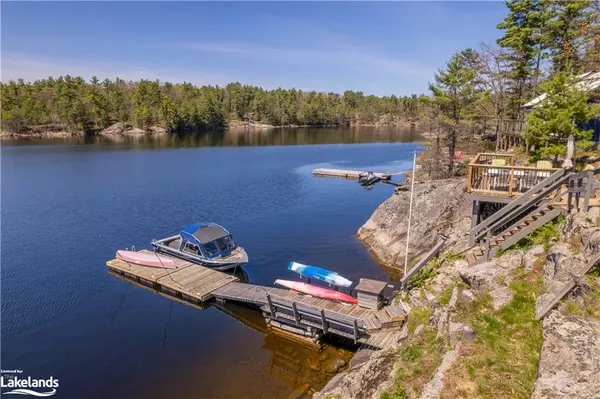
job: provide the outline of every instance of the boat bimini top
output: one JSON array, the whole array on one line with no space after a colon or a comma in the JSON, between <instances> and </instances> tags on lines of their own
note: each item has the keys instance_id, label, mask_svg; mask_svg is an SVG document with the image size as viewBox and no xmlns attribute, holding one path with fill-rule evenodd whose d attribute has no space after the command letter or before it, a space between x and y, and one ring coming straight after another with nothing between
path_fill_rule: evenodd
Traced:
<instances>
[{"instance_id":1,"label":"boat bimini top","mask_svg":"<svg viewBox=\"0 0 600 399\"><path fill-rule=\"evenodd\" d=\"M227 256L237 247L233 239L228 231L220 225L212 223L194 223L185 227L181 233L181 250L187 249L196 252L200 255L204 255L208 258L213 258L219 256Z\"/></svg>"}]
</instances>

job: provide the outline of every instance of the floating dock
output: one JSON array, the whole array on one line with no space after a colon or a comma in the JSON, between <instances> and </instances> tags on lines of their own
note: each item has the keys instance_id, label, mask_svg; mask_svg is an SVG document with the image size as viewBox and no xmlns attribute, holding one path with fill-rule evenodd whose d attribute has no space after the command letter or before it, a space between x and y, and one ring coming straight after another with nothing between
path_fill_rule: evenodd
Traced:
<instances>
[{"instance_id":1,"label":"floating dock","mask_svg":"<svg viewBox=\"0 0 600 399\"><path fill-rule=\"evenodd\" d=\"M176 264L176 269L165 269L132 264L119 259L114 259L107 262L109 271L157 292L200 307L214 300L220 303L227 301L248 304L261 310L269 328L315 343L325 334L332 334L352 340L357 344L365 344L375 348L388 343L388 339L374 339L377 337L395 336L386 332L390 330L397 330L404 322L406 316L399 306L389 305L379 309L367 309L357 305L345 304L300 294L292 290L242 283L235 276L176 258L172 257ZM139 252L152 253L149 251L143 250Z\"/></svg>"},{"instance_id":2,"label":"floating dock","mask_svg":"<svg viewBox=\"0 0 600 399\"><path fill-rule=\"evenodd\" d=\"M353 170L335 169L320 168L313 170L313 176L319 177L340 178L355 180L359 180L361 178L365 178L369 176L373 176L378 178L384 181L389 181L392 177L393 173L383 173L377 172L359 171Z\"/></svg>"}]
</instances>

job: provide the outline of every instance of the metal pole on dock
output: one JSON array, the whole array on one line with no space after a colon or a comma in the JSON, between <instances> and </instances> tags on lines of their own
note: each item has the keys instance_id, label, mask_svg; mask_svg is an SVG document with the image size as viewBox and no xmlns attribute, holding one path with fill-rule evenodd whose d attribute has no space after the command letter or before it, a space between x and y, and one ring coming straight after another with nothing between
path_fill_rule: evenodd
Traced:
<instances>
[{"instance_id":1,"label":"metal pole on dock","mask_svg":"<svg viewBox=\"0 0 600 399\"><path fill-rule=\"evenodd\" d=\"M407 235L405 255L404 276L406 276L408 269L408 262L409 246L410 234L412 214L413 199L414 189L415 176L416 166L417 153L415 150L414 154L413 163L410 198L409 213Z\"/></svg>"}]
</instances>

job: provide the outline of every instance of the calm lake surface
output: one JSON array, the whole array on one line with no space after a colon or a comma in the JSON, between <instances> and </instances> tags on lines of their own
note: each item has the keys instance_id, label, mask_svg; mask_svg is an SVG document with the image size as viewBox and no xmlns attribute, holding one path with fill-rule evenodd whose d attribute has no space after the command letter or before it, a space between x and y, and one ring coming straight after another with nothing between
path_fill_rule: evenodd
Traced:
<instances>
[{"instance_id":1,"label":"calm lake surface","mask_svg":"<svg viewBox=\"0 0 600 399\"><path fill-rule=\"evenodd\" d=\"M109 139L2 142L1 253L2 369L22 369L25 377L59 379L58 398L286 398L301 386L321 389L331 376L323 371L329 359L351 359L351 352L332 345L321 354L267 333L261 313L240 306L200 309L174 301L109 274L104 263L114 257L115 251L126 247L150 248L150 239L178 233L183 226L194 221L213 221L226 226L251 257L244 270L250 283L271 285L276 278L297 279L286 267L291 260L328 267L354 280L363 277L390 279L354 235L381 202L391 195L393 187L382 185L368 192L352 181L312 178L311 171L318 167L363 168L376 171L402 171L411 168L412 152L419 148L415 131L362 129L299 129L262 132L218 133L185 138L129 139L119 142Z\"/></svg>"}]
</instances>

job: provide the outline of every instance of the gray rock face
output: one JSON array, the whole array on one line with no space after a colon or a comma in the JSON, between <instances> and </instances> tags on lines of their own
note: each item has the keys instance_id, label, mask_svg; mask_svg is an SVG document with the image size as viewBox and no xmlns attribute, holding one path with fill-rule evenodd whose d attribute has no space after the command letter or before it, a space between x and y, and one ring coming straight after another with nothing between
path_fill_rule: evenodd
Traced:
<instances>
[{"instance_id":1,"label":"gray rock face","mask_svg":"<svg viewBox=\"0 0 600 399\"><path fill-rule=\"evenodd\" d=\"M169 132L166 128L158 126L152 126L147 128L147 130L136 128L129 124L122 122L118 122L100 131L99 135L112 136L136 136L148 134L166 134Z\"/></svg>"},{"instance_id":2,"label":"gray rock face","mask_svg":"<svg viewBox=\"0 0 600 399\"><path fill-rule=\"evenodd\" d=\"M130 127L131 126L129 126L122 122L118 122L102 130L99 134L104 135L119 135L124 134L122 133Z\"/></svg>"},{"instance_id":3,"label":"gray rock face","mask_svg":"<svg viewBox=\"0 0 600 399\"><path fill-rule=\"evenodd\" d=\"M548 254L546 263L543 270L545 283L548 283L554 279L565 280L575 273L578 268L581 267L582 259L574 255L567 244L559 244L551 248Z\"/></svg>"},{"instance_id":4,"label":"gray rock face","mask_svg":"<svg viewBox=\"0 0 600 399\"><path fill-rule=\"evenodd\" d=\"M523 266L524 252L520 251L512 251L492 260L470 267L466 265L458 269L458 273L461 279L475 290L482 291L493 291L501 288L505 288L511 283L513 271ZM506 291L497 291L498 296L506 294Z\"/></svg>"},{"instance_id":5,"label":"gray rock face","mask_svg":"<svg viewBox=\"0 0 600 399\"><path fill-rule=\"evenodd\" d=\"M538 260L540 256L544 254L545 250L543 245L537 245L532 248L525 253L523 257L523 264L526 270L531 271Z\"/></svg>"},{"instance_id":6,"label":"gray rock face","mask_svg":"<svg viewBox=\"0 0 600 399\"><path fill-rule=\"evenodd\" d=\"M597 223L600 217L600 207L592 207L587 213L583 212L571 214L567 217L563 231L563 238L577 236L581 242L581 252L586 256L600 252L600 227Z\"/></svg>"},{"instance_id":7,"label":"gray rock face","mask_svg":"<svg viewBox=\"0 0 600 399\"><path fill-rule=\"evenodd\" d=\"M600 207L594 207L587 213L582 212L569 215L566 220L561 237L563 243L556 245L549 251L543 273L545 292L538 297L536 305L538 312L542 311L548 305L552 303L556 295L560 295L562 291L573 280L578 281L579 277L586 271L592 256L600 251L600 226L596 225L600 212Z\"/></svg>"},{"instance_id":8,"label":"gray rock face","mask_svg":"<svg viewBox=\"0 0 600 399\"><path fill-rule=\"evenodd\" d=\"M442 393L444 386L444 380L445 374L451 367L458 358L459 352L459 347L450 351L445 354L440 365L431 380L426 384L421 395L421 399L436 399L440 397Z\"/></svg>"},{"instance_id":9,"label":"gray rock face","mask_svg":"<svg viewBox=\"0 0 600 399\"><path fill-rule=\"evenodd\" d=\"M143 135L147 133L143 130L138 128L132 128L127 130L126 130L121 134L129 136L134 136Z\"/></svg>"},{"instance_id":10,"label":"gray rock face","mask_svg":"<svg viewBox=\"0 0 600 399\"><path fill-rule=\"evenodd\" d=\"M497 310L510 303L513 297L513 292L510 288L506 287L501 287L494 290L489 292L489 293L492 298L492 302L493 308Z\"/></svg>"},{"instance_id":11,"label":"gray rock face","mask_svg":"<svg viewBox=\"0 0 600 399\"><path fill-rule=\"evenodd\" d=\"M443 180L420 183L415 183L415 188L409 254L409 260L417 259L429 251L438 240L438 232L449 237L445 247L452 247L456 253L468 248L468 232L470 228L470 203L467 199L465 190L466 184L464 180ZM403 267L404 263L410 196L410 191L400 191L381 204L371 217L358 231L358 237L363 240L375 256L384 264L391 267Z\"/></svg>"},{"instance_id":12,"label":"gray rock face","mask_svg":"<svg viewBox=\"0 0 600 399\"><path fill-rule=\"evenodd\" d=\"M379 390L390 385L393 380L392 376L395 359L395 351L381 351L374 353L368 361L358 366L348 369L344 373L336 375L320 392L316 393L313 397L317 399L324 399L328 393L332 397L336 395L342 398L364 399L371 398L379 398Z\"/></svg>"},{"instance_id":13,"label":"gray rock face","mask_svg":"<svg viewBox=\"0 0 600 399\"><path fill-rule=\"evenodd\" d=\"M532 397L534 399L566 398L575 399L600 398L600 334L600 323L594 320L566 314L553 310L544 320L544 342L542 350L537 379Z\"/></svg>"}]
</instances>

